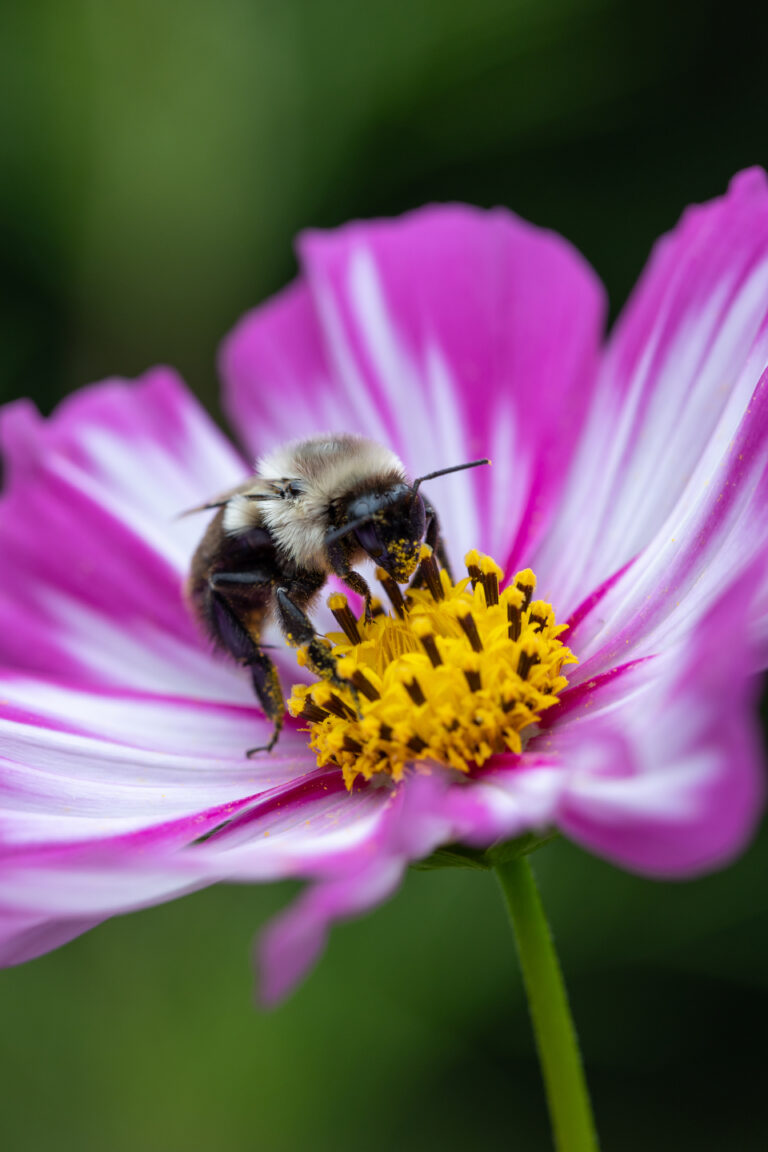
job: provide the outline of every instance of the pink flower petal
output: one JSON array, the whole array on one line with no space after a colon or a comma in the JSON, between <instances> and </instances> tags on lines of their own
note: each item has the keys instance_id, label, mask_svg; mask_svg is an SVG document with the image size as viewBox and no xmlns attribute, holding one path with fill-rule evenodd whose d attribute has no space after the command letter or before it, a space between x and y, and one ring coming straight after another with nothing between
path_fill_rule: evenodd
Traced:
<instances>
[{"instance_id":1,"label":"pink flower petal","mask_svg":"<svg viewBox=\"0 0 768 1152\"><path fill-rule=\"evenodd\" d=\"M363 429L350 423L350 412L354 413L354 401L334 379L327 361L322 336L309 290L305 282L298 281L260 307L244 316L222 345L220 356L220 369L224 384L223 400L234 433L253 458L286 441L330 431Z\"/></svg>"},{"instance_id":2,"label":"pink flower petal","mask_svg":"<svg viewBox=\"0 0 768 1152\"><path fill-rule=\"evenodd\" d=\"M230 700L246 699L235 672L210 655L183 603L181 586L202 527L201 518L178 519L179 513L239 481L245 466L171 371L158 368L136 383L114 381L87 389L63 403L49 421L33 421L27 408L15 404L1 414L0 445L10 445L8 485L0 504L0 549L6 561L0 599L0 658L6 666L146 689Z\"/></svg>"},{"instance_id":3,"label":"pink flower petal","mask_svg":"<svg viewBox=\"0 0 768 1152\"><path fill-rule=\"evenodd\" d=\"M273 1005L286 996L305 975L323 952L330 924L335 921L359 915L391 896L401 881L404 868L401 860L383 857L368 867L349 876L312 886L265 934L257 950L257 964L260 997L265 1005Z\"/></svg>"},{"instance_id":4,"label":"pink flower petal","mask_svg":"<svg viewBox=\"0 0 768 1152\"><path fill-rule=\"evenodd\" d=\"M578 708L571 711L537 744L545 755L561 756L570 768L556 823L568 835L621 865L657 876L686 876L721 865L741 849L754 830L765 795L759 737L755 720L756 686L752 673L750 608L767 575L765 558L742 577L730 584L689 636L664 655L635 665L606 691L581 697Z\"/></svg>"},{"instance_id":5,"label":"pink flower petal","mask_svg":"<svg viewBox=\"0 0 768 1152\"><path fill-rule=\"evenodd\" d=\"M688 210L676 230L661 240L611 340L596 395L557 518L531 563L540 576L542 591L553 598L560 614L572 612L598 585L611 578L611 587L580 626L578 640L581 656L602 652L585 670L588 677L619 658L628 645L634 656L654 651L673 640L693 610L702 611L734 571L746 565L764 547L768 526L765 514L768 461L768 404L764 379L768 361L768 190L764 173L752 169L736 177L725 197ZM768 624L768 606L755 609Z\"/></svg>"},{"instance_id":6,"label":"pink flower petal","mask_svg":"<svg viewBox=\"0 0 768 1152\"><path fill-rule=\"evenodd\" d=\"M101 920L55 920L0 908L0 966L6 967L26 962L63 945L97 925Z\"/></svg>"},{"instance_id":7,"label":"pink flower petal","mask_svg":"<svg viewBox=\"0 0 768 1152\"><path fill-rule=\"evenodd\" d=\"M253 740L264 740L271 729L256 709L179 699L86 692L32 679L3 681L0 708L0 852L11 845L83 842L151 826L265 792L298 778L315 767L302 735L290 724L278 749L271 756L248 760L243 753Z\"/></svg>"},{"instance_id":8,"label":"pink flower petal","mask_svg":"<svg viewBox=\"0 0 768 1152\"><path fill-rule=\"evenodd\" d=\"M309 233L300 244L304 280L275 301L245 317L224 346L222 358L226 402L234 423L254 453L280 441L320 430L359 432L388 444L398 452L413 475L486 455L492 457L495 467L443 478L432 487L436 507L451 510L444 517L455 563L469 547L482 546L502 558L524 556L546 528L585 415L594 376L603 310L603 294L590 269L567 243L502 211L484 212L459 206L427 208L398 220L352 224L331 234Z\"/></svg>"},{"instance_id":9,"label":"pink flower petal","mask_svg":"<svg viewBox=\"0 0 768 1152\"><path fill-rule=\"evenodd\" d=\"M741 572L768 549L768 524L764 510L768 507L768 369L753 392L750 404L720 460L706 471L706 458L683 499L654 539L607 592L597 611L586 618L573 641L582 662L574 680L589 678L618 661L666 651L687 635L695 624L713 611L713 605L734 573ZM755 643L752 652L755 672L768 662L768 582L764 582L752 602L750 626Z\"/></svg>"},{"instance_id":10,"label":"pink flower petal","mask_svg":"<svg viewBox=\"0 0 768 1152\"><path fill-rule=\"evenodd\" d=\"M148 822L152 798L149 784L136 781L136 797L121 783L115 789L116 803L125 802L129 814L100 820L90 811L87 790L72 817L91 824L92 839L65 841L53 825L58 842L18 843L5 839L0 845L0 907L4 911L6 957L14 955L16 928L25 933L28 921L39 923L62 921L102 920L108 916L156 903L220 880L268 880L295 875L338 875L345 861L371 848L389 796L381 789L367 789L349 796L338 774L310 769L303 777L296 769L291 780L265 794L229 800L210 809L156 823ZM159 782L162 775L155 760L140 765ZM180 786L178 805L194 796L194 785ZM131 828L131 815L138 807L143 819ZM169 791L178 787L172 778L167 781ZM201 795L207 783L203 780L196 791ZM155 787L156 801L164 799ZM155 803L155 815L164 807ZM122 763L114 756L118 772ZM50 809L55 813L55 795Z\"/></svg>"}]
</instances>

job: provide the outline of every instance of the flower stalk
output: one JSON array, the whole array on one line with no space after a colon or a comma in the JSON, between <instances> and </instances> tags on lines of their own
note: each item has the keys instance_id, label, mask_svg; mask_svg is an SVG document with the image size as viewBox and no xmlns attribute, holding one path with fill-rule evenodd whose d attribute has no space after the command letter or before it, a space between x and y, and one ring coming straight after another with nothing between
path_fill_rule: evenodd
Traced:
<instances>
[{"instance_id":1,"label":"flower stalk","mask_svg":"<svg viewBox=\"0 0 768 1152\"><path fill-rule=\"evenodd\" d=\"M562 974L531 866L525 855L498 865L496 869L512 924L524 979L557 1152L597 1152L598 1142L582 1062Z\"/></svg>"}]
</instances>

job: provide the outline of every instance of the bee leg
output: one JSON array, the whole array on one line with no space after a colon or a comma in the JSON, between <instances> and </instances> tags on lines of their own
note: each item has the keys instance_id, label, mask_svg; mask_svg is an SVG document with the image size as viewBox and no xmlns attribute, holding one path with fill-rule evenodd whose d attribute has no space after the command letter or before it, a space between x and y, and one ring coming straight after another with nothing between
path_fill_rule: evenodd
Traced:
<instances>
[{"instance_id":1,"label":"bee leg","mask_svg":"<svg viewBox=\"0 0 768 1152\"><path fill-rule=\"evenodd\" d=\"M434 507L426 498L422 497L424 503L426 516L426 526L425 543L432 547L440 565L447 573L450 579L453 580L450 564L442 537L438 515ZM423 585L423 579L418 568L409 586L411 588L417 588Z\"/></svg>"},{"instance_id":2,"label":"bee leg","mask_svg":"<svg viewBox=\"0 0 768 1152\"><path fill-rule=\"evenodd\" d=\"M256 574L240 573L216 573L209 579L211 605L217 632L222 644L241 665L249 668L254 691L268 720L273 724L273 733L268 744L245 751L248 757L260 751L270 751L276 744L284 723L285 705L276 667L270 658L255 641L243 625L227 598L226 587L235 584L263 584L264 580ZM244 579L250 575L252 580Z\"/></svg>"},{"instance_id":3,"label":"bee leg","mask_svg":"<svg viewBox=\"0 0 768 1152\"><path fill-rule=\"evenodd\" d=\"M339 542L333 542L327 549L330 563L334 573L353 591L364 598L366 623L370 623L372 618L371 607L371 590L363 577L350 568L345 558Z\"/></svg>"},{"instance_id":4,"label":"bee leg","mask_svg":"<svg viewBox=\"0 0 768 1152\"><path fill-rule=\"evenodd\" d=\"M305 647L311 667L320 677L327 680L339 688L347 690L356 698L357 694L355 688L338 674L336 661L325 641L317 635L308 615L291 600L286 588L278 588L276 593L279 621L287 642L293 647Z\"/></svg>"},{"instance_id":5,"label":"bee leg","mask_svg":"<svg viewBox=\"0 0 768 1152\"><path fill-rule=\"evenodd\" d=\"M265 745L247 749L245 755L249 758L262 751L270 752L278 741L284 722L285 706L277 670L271 659L258 648L258 653L249 662L253 687L267 717L273 723L273 731L269 742Z\"/></svg>"},{"instance_id":6,"label":"bee leg","mask_svg":"<svg viewBox=\"0 0 768 1152\"><path fill-rule=\"evenodd\" d=\"M363 577L353 570L347 568L346 572L339 572L337 573L347 586L364 599L366 623L370 623L372 619L371 606L371 592L367 583Z\"/></svg>"}]
</instances>

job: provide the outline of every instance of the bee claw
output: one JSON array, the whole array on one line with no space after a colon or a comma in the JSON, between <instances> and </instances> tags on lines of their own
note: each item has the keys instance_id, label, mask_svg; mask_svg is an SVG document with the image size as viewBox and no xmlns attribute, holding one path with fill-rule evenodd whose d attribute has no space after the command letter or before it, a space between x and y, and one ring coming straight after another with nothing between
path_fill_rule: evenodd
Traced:
<instances>
[{"instance_id":1,"label":"bee claw","mask_svg":"<svg viewBox=\"0 0 768 1152\"><path fill-rule=\"evenodd\" d=\"M274 734L270 741L265 745L254 747L246 750L245 755L246 758L250 759L262 752L270 753L278 741L279 733L279 728Z\"/></svg>"}]
</instances>

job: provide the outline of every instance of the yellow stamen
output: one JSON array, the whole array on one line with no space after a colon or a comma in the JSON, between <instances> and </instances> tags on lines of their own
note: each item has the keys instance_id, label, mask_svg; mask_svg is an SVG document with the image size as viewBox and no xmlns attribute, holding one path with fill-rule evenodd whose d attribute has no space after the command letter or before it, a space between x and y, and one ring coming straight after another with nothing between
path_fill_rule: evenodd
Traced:
<instances>
[{"instance_id":1,"label":"yellow stamen","mask_svg":"<svg viewBox=\"0 0 768 1152\"><path fill-rule=\"evenodd\" d=\"M561 668L577 660L559 638L567 626L557 625L551 604L533 598L537 580L530 568L518 573L503 591L503 573L492 559L472 550L465 559L469 576L455 584L437 566L432 550L424 545L420 555L426 587L408 590L405 598L394 584L394 615L378 610L369 622L354 617L345 597L335 592L328 601L344 632L328 634L339 681L296 686L288 705L292 715L306 722L319 765L337 764L349 789L358 775L369 779L378 773L397 781L409 764L439 762L465 774L503 750L519 754L542 712L554 705L567 682ZM391 577L383 582L392 599Z\"/></svg>"}]
</instances>

